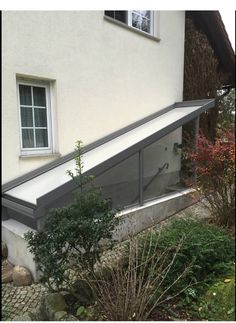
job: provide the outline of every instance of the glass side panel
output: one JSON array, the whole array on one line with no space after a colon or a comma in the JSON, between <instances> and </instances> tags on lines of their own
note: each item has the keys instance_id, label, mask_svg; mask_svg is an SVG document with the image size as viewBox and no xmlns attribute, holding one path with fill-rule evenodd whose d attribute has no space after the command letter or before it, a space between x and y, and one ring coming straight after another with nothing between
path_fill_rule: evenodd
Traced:
<instances>
[{"instance_id":1,"label":"glass side panel","mask_svg":"<svg viewBox=\"0 0 236 323\"><path fill-rule=\"evenodd\" d=\"M179 185L180 178L181 156L181 151L180 153L174 150L174 144L176 143L181 144L181 137L182 129L180 128L170 134L162 138L144 149L144 162L143 160L144 168L143 191L144 201L147 200L153 199L161 195L169 193L175 190L178 183Z\"/></svg>"},{"instance_id":2,"label":"glass side panel","mask_svg":"<svg viewBox=\"0 0 236 323\"><path fill-rule=\"evenodd\" d=\"M138 154L135 154L117 165L113 167L99 176L95 178L95 185L102 188L102 193L105 198L111 198L113 202L113 207L124 207L130 205L136 204L139 199L139 168L138 163L139 161Z\"/></svg>"}]
</instances>

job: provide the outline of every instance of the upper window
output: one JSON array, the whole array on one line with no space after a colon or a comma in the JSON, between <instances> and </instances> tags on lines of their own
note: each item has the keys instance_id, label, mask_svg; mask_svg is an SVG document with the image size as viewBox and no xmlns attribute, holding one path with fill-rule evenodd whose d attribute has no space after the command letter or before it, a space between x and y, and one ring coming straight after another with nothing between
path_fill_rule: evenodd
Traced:
<instances>
[{"instance_id":1,"label":"upper window","mask_svg":"<svg viewBox=\"0 0 236 323\"><path fill-rule=\"evenodd\" d=\"M141 11L133 10L131 11L105 11L105 15L122 22L126 24L131 27L132 27L141 31L152 35L154 34L153 25L153 11Z\"/></svg>"},{"instance_id":2,"label":"upper window","mask_svg":"<svg viewBox=\"0 0 236 323\"><path fill-rule=\"evenodd\" d=\"M49 93L49 85L45 84L45 85L33 83L18 82L18 97L20 114L21 146L22 153L26 152L37 153L39 152L44 153L48 153L52 151L51 142L50 116Z\"/></svg>"}]
</instances>

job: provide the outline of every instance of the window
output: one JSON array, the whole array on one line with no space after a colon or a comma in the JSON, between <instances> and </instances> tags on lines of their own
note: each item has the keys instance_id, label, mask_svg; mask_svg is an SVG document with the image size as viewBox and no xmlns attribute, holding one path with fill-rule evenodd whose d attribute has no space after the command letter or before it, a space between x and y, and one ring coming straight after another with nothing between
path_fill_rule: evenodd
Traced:
<instances>
[{"instance_id":1,"label":"window","mask_svg":"<svg viewBox=\"0 0 236 323\"><path fill-rule=\"evenodd\" d=\"M22 154L45 153L52 153L51 141L50 116L49 91L49 84L18 82L18 96L20 119L21 145L21 150Z\"/></svg>"},{"instance_id":2,"label":"window","mask_svg":"<svg viewBox=\"0 0 236 323\"><path fill-rule=\"evenodd\" d=\"M145 33L151 34L152 35L154 34L153 21L154 20L153 15L153 11L141 11L134 10L130 11L105 11L105 15L119 21L124 23L131 27L139 30Z\"/></svg>"},{"instance_id":3,"label":"window","mask_svg":"<svg viewBox=\"0 0 236 323\"><path fill-rule=\"evenodd\" d=\"M122 22L127 24L128 22L128 20L127 11L105 11L105 15L110 17L114 19Z\"/></svg>"}]
</instances>

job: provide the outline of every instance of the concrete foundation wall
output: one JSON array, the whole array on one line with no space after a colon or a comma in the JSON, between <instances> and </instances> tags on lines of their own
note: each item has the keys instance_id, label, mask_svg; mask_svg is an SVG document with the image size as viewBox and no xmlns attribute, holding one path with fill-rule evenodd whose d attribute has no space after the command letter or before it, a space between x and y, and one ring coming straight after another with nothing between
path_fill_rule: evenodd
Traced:
<instances>
[{"instance_id":1,"label":"concrete foundation wall","mask_svg":"<svg viewBox=\"0 0 236 323\"><path fill-rule=\"evenodd\" d=\"M39 277L39 274L36 269L36 265L33 259L33 255L29 251L27 248L27 243L24 238L24 234L29 231L33 231L32 229L21 223L17 221L12 219L7 220L2 222L2 240L7 244L8 250L8 258L9 262L15 265L19 265L25 267L30 270L31 274L32 274L35 281L37 281Z\"/></svg>"},{"instance_id":2,"label":"concrete foundation wall","mask_svg":"<svg viewBox=\"0 0 236 323\"><path fill-rule=\"evenodd\" d=\"M191 190L187 189L181 192L170 194L166 196L160 198L146 203L141 207L136 207L124 211L119 214L121 221L114 235L114 238L119 241L126 240L128 236L136 234L166 219L172 215L185 208L189 206L193 203L190 194Z\"/></svg>"},{"instance_id":3,"label":"concrete foundation wall","mask_svg":"<svg viewBox=\"0 0 236 323\"><path fill-rule=\"evenodd\" d=\"M114 238L118 241L126 240L131 235L139 232L160 222L184 208L188 207L192 204L192 200L189 194L191 190L183 190L182 192L174 193L147 203L143 206L125 210L118 215L120 217L121 221L114 234ZM33 256L27 248L27 244L24 238L24 233L33 230L13 219L9 219L2 222L2 240L8 245L8 260L15 265L20 265L28 268L31 272L35 281L38 281L39 277L39 273L36 269L36 265L33 260Z\"/></svg>"}]
</instances>

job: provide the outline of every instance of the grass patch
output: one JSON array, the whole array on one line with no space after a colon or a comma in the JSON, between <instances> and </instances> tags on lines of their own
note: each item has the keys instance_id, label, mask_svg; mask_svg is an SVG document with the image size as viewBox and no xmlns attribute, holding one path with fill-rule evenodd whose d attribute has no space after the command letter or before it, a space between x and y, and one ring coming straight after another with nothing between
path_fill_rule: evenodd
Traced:
<instances>
[{"instance_id":1,"label":"grass patch","mask_svg":"<svg viewBox=\"0 0 236 323\"><path fill-rule=\"evenodd\" d=\"M205 294L201 299L199 308L198 309L199 315L201 319L219 321L223 320L224 321L235 321L235 274L230 274L232 275L227 276L221 280L215 283L209 288Z\"/></svg>"}]
</instances>

